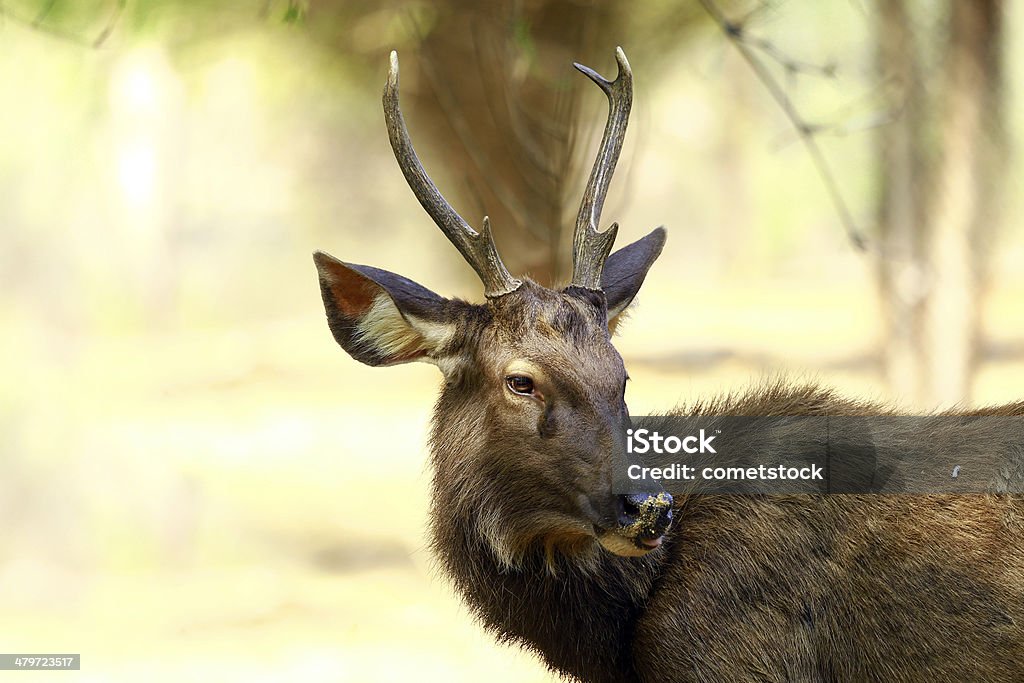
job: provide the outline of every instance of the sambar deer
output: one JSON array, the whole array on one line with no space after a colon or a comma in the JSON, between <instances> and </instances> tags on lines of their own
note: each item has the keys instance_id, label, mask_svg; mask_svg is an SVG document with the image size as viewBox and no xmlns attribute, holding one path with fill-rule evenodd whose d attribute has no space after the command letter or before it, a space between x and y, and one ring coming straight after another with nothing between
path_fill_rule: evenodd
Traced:
<instances>
[{"instance_id":1,"label":"sambar deer","mask_svg":"<svg viewBox=\"0 0 1024 683\"><path fill-rule=\"evenodd\" d=\"M550 668L567 678L585 681L1024 681L1024 500L1006 490L977 495L697 495L661 490L612 491L613 461L630 421L623 395L628 375L609 332L635 296L666 240L662 227L613 254L617 225L598 231L602 208L621 148L632 100L632 75L626 56L617 49L618 76L611 82L585 66L575 65L607 94L610 113L575 226L572 283L558 290L510 275L497 253L486 216L478 233L444 199L416 156L400 109L398 59L393 52L382 104L391 144L403 174L421 205L482 279L486 303L446 299L403 277L374 267L345 263L319 251L314 256L330 331L354 359L374 367L422 360L436 365L445 376L432 423L432 545L444 571L483 625L501 641L521 644L539 654ZM673 412L679 414L754 416L892 415L888 407L845 400L822 388L775 382ZM1007 476L1018 481L1024 464L1021 441L981 439L1017 468ZM889 439L891 448L942 447L944 435L933 429ZM1023 402L958 416L1024 416Z\"/></svg>"}]
</instances>

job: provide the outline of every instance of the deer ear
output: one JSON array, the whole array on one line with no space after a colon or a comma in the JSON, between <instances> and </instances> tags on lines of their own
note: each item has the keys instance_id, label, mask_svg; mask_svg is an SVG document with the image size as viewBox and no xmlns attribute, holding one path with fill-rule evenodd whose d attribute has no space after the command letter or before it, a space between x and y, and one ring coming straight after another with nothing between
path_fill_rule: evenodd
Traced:
<instances>
[{"instance_id":1,"label":"deer ear","mask_svg":"<svg viewBox=\"0 0 1024 683\"><path fill-rule=\"evenodd\" d=\"M606 261L602 276L601 285L607 300L609 327L614 330L618 317L631 303L641 286L650 267L662 252L666 238L666 230L662 227L658 227L646 236L635 242L611 254Z\"/></svg>"},{"instance_id":2,"label":"deer ear","mask_svg":"<svg viewBox=\"0 0 1024 683\"><path fill-rule=\"evenodd\" d=\"M344 263L323 252L315 252L314 257L329 327L336 341L355 359L371 366L390 365L420 360L437 363L455 336L457 317L452 302L408 279L390 272L368 266Z\"/></svg>"}]
</instances>

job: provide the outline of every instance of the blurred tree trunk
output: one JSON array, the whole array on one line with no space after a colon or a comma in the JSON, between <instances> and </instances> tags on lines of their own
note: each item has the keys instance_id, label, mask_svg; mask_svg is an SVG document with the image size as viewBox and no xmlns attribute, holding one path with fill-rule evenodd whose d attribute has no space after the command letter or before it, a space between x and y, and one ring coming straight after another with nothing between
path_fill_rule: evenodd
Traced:
<instances>
[{"instance_id":1,"label":"blurred tree trunk","mask_svg":"<svg viewBox=\"0 0 1024 683\"><path fill-rule=\"evenodd\" d=\"M998 188L1003 172L1004 127L1001 116L1002 79L1001 56L1002 35L1001 0L949 1L949 26L942 53L943 79L929 89L923 77L922 59L927 47L915 34L913 18L905 0L879 0L877 60L883 74L900 86L891 105L902 113L894 123L879 130L877 141L881 188L878 210L881 249L878 267L878 281L885 318L884 369L891 389L897 396L919 406L950 405L968 401L978 354L980 316L988 259L987 244L997 220Z\"/></svg>"},{"instance_id":2,"label":"blurred tree trunk","mask_svg":"<svg viewBox=\"0 0 1024 683\"><path fill-rule=\"evenodd\" d=\"M576 172L587 163L579 153L597 154L578 142L586 142L590 124L601 130L606 112L600 92L570 66L574 60L587 64L610 77L615 76L614 47L623 41L614 16L621 3L581 3L571 0L534 0L529 2L457 0L437 5L436 21L424 37L418 59L405 62L419 71L417 118L430 130L429 139L444 148L444 167L428 166L429 171L447 179L445 193L472 225L479 225L484 215L489 215L501 252L512 273L526 273L545 285L562 280L568 262L571 228L585 179ZM593 99L586 99L586 113L580 112L581 93L592 91Z\"/></svg>"},{"instance_id":3,"label":"blurred tree trunk","mask_svg":"<svg viewBox=\"0 0 1024 683\"><path fill-rule=\"evenodd\" d=\"M998 187L1004 171L1001 161L1006 142L1001 112L1002 75L1001 62L1002 32L1002 0L951 0L950 36L945 56L945 83L940 93L940 142L942 155L929 208L928 262L931 269L931 287L925 311L924 341L932 401L945 405L968 400L978 355L980 319L992 226L997 222Z\"/></svg>"},{"instance_id":4,"label":"blurred tree trunk","mask_svg":"<svg viewBox=\"0 0 1024 683\"><path fill-rule=\"evenodd\" d=\"M655 81L654 67L665 62L704 20L699 4L636 3L623 0L444 0L431 3L403 0L384 3L361 0L319 0L309 3L306 18L312 36L345 56L347 69L360 62L361 77L377 92L387 51L398 48L402 56L402 98L411 134L426 167L444 195L471 225L478 226L488 214L500 252L510 270L549 285L565 281L571 260L571 230L608 112L604 95L571 65L576 60L613 79L616 74L614 47L623 46L641 83ZM603 230L616 218L616 191L626 186L622 161L606 209ZM366 59L352 61L354 53Z\"/></svg>"},{"instance_id":5,"label":"blurred tree trunk","mask_svg":"<svg viewBox=\"0 0 1024 683\"><path fill-rule=\"evenodd\" d=\"M922 401L924 386L923 369L918 360L924 291L921 241L924 230L922 211L927 184L922 177L927 171L923 140L928 114L918 47L905 0L879 0L876 31L877 38L876 61L889 98L888 109L900 113L892 123L877 129L877 141L880 193L877 209L880 250L877 272L884 322L883 372L892 393L916 403Z\"/></svg>"}]
</instances>

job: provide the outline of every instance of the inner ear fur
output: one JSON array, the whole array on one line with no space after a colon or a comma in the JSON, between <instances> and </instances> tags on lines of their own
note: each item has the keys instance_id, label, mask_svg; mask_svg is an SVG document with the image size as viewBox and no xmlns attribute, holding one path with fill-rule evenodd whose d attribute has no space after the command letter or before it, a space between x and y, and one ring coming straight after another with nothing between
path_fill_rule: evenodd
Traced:
<instances>
[{"instance_id":1,"label":"inner ear fur","mask_svg":"<svg viewBox=\"0 0 1024 683\"><path fill-rule=\"evenodd\" d=\"M453 346L463 315L458 302L451 301L402 276L374 267L343 262L323 252L315 252L314 257L329 328L338 344L355 359L372 366L392 365L414 361L438 362Z\"/></svg>"},{"instance_id":2,"label":"inner ear fur","mask_svg":"<svg viewBox=\"0 0 1024 683\"><path fill-rule=\"evenodd\" d=\"M646 236L612 253L606 261L602 275L601 285L606 297L607 303L609 328L613 331L639 290L651 266L661 253L668 235L663 227L658 227Z\"/></svg>"}]
</instances>

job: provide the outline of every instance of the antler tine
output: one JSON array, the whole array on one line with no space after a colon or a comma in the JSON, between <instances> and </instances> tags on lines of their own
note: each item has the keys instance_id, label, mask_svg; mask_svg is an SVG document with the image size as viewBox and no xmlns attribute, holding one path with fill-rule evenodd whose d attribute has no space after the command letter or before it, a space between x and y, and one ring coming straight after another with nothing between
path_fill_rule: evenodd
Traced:
<instances>
[{"instance_id":1,"label":"antler tine","mask_svg":"<svg viewBox=\"0 0 1024 683\"><path fill-rule=\"evenodd\" d=\"M621 47L616 47L618 73L615 81L609 81L593 70L575 62L575 67L598 85L609 99L609 114L597 157L583 197L577 219L574 236L573 265L573 285L596 290L601 289L601 278L604 265L613 245L618 227L618 223L613 223L606 232L597 232L604 203L622 147L632 102L632 74L629 64Z\"/></svg>"},{"instance_id":2,"label":"antler tine","mask_svg":"<svg viewBox=\"0 0 1024 683\"><path fill-rule=\"evenodd\" d=\"M392 51L390 57L390 67L383 97L385 119L391 144L397 161L412 191L427 213L477 273L484 285L486 297L498 297L516 290L523 283L511 276L498 255L492 236L488 217L484 217L482 230L479 234L463 219L445 199L427 174L414 149L399 104L399 69L397 52Z\"/></svg>"}]
</instances>

